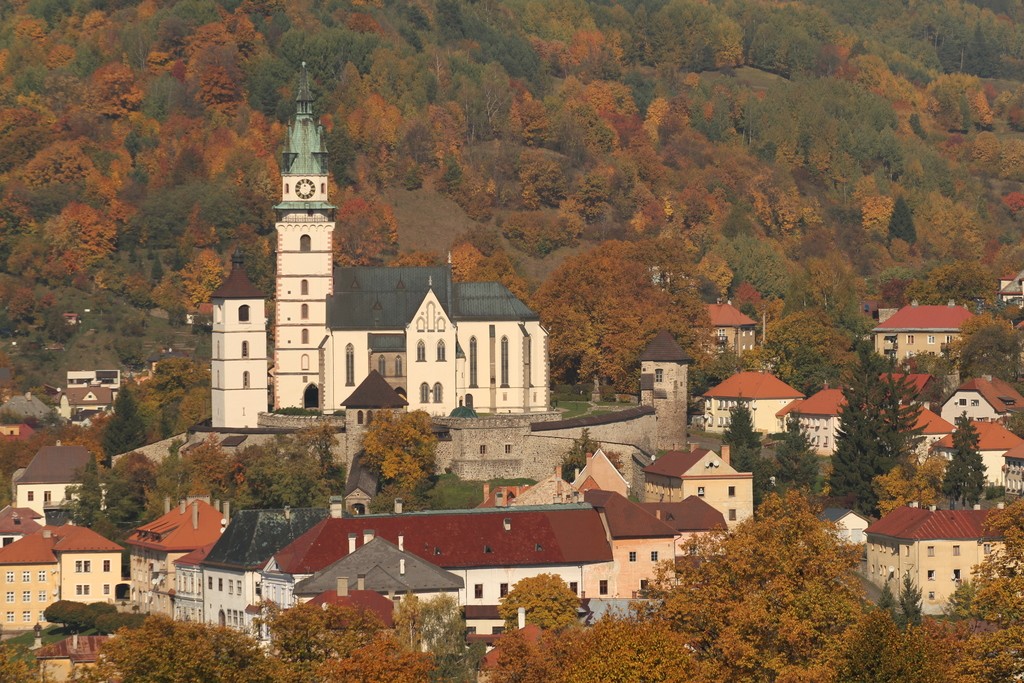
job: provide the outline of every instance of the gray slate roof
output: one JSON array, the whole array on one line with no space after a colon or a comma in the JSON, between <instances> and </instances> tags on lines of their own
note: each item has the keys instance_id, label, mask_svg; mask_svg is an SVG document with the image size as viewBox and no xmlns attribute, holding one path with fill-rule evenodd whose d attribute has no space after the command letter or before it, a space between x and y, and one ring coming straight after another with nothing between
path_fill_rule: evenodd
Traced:
<instances>
[{"instance_id":1,"label":"gray slate roof","mask_svg":"<svg viewBox=\"0 0 1024 683\"><path fill-rule=\"evenodd\" d=\"M52 413L52 409L37 397L28 394L15 396L11 398L2 405L0 405L0 412L6 412L22 418L35 418L40 419L44 418Z\"/></svg>"},{"instance_id":2,"label":"gray slate roof","mask_svg":"<svg viewBox=\"0 0 1024 683\"><path fill-rule=\"evenodd\" d=\"M682 362L686 363L693 361L681 348L675 340L672 334L666 330L660 330L639 357L641 361L659 361Z\"/></svg>"},{"instance_id":3,"label":"gray slate roof","mask_svg":"<svg viewBox=\"0 0 1024 683\"><path fill-rule=\"evenodd\" d=\"M403 408L409 403L399 395L387 382L375 368L367 376L342 404L346 408L369 408L373 409L390 408Z\"/></svg>"},{"instance_id":4,"label":"gray slate roof","mask_svg":"<svg viewBox=\"0 0 1024 683\"><path fill-rule=\"evenodd\" d=\"M539 320L538 316L500 283L453 283L450 266L424 267L375 267L358 266L336 268L334 275L334 292L328 301L328 323L332 330L401 330L406 328L429 291L433 291L447 315L453 320Z\"/></svg>"},{"instance_id":5,"label":"gray slate roof","mask_svg":"<svg viewBox=\"0 0 1024 683\"><path fill-rule=\"evenodd\" d=\"M87 449L81 446L46 446L39 450L17 481L18 484L39 483L77 483L91 456Z\"/></svg>"},{"instance_id":6,"label":"gray slate roof","mask_svg":"<svg viewBox=\"0 0 1024 683\"><path fill-rule=\"evenodd\" d=\"M326 591L336 589L338 577L348 577L350 588L356 588L358 575L365 575L365 589L381 593L434 592L457 590L465 586L462 578L397 547L392 543L379 537L361 546L354 552L334 562L312 576L297 583L293 593L302 596L314 596ZM405 572L401 572L400 559L405 559Z\"/></svg>"},{"instance_id":7,"label":"gray slate roof","mask_svg":"<svg viewBox=\"0 0 1024 683\"><path fill-rule=\"evenodd\" d=\"M277 551L289 544L329 515L329 510L317 508L298 508L286 511L281 509L237 511L231 521L201 564L234 569L247 570L260 567Z\"/></svg>"},{"instance_id":8,"label":"gray slate roof","mask_svg":"<svg viewBox=\"0 0 1024 683\"><path fill-rule=\"evenodd\" d=\"M356 454L353 459L349 472L345 490L346 496L358 490L362 491L371 497L376 495L378 486L378 477L374 471L363 463L364 451L360 450Z\"/></svg>"}]
</instances>

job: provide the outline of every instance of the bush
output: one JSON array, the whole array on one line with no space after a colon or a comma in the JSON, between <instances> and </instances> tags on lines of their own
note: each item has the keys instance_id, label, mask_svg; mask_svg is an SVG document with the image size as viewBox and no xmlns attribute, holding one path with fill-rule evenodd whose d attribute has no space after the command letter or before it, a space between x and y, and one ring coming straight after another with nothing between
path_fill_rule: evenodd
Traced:
<instances>
[{"instance_id":1,"label":"bush","mask_svg":"<svg viewBox=\"0 0 1024 683\"><path fill-rule=\"evenodd\" d=\"M280 408L273 411L274 414L292 416L316 416L321 415L319 411L311 409L307 409L295 407L286 407L284 408Z\"/></svg>"},{"instance_id":2,"label":"bush","mask_svg":"<svg viewBox=\"0 0 1024 683\"><path fill-rule=\"evenodd\" d=\"M80 632L93 628L95 616L87 605L67 600L60 600L48 606L43 613L48 622L62 624L65 629Z\"/></svg>"},{"instance_id":3,"label":"bush","mask_svg":"<svg viewBox=\"0 0 1024 683\"><path fill-rule=\"evenodd\" d=\"M985 498L988 500L1000 499L1004 497L1006 493L1005 486L988 485L985 490Z\"/></svg>"},{"instance_id":4,"label":"bush","mask_svg":"<svg viewBox=\"0 0 1024 683\"><path fill-rule=\"evenodd\" d=\"M95 623L96 630L103 634L111 634L122 628L127 628L132 629L140 627L146 619L146 615L130 613L115 612L111 614L104 614L96 618Z\"/></svg>"}]
</instances>

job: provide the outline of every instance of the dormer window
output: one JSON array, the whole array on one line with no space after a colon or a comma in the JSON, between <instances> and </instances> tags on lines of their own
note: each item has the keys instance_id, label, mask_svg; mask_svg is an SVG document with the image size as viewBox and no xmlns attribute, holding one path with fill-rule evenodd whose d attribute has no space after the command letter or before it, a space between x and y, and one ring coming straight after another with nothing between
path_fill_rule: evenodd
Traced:
<instances>
[{"instance_id":1,"label":"dormer window","mask_svg":"<svg viewBox=\"0 0 1024 683\"><path fill-rule=\"evenodd\" d=\"M493 552L491 546L485 544L484 548L484 552L485 554L489 554Z\"/></svg>"}]
</instances>

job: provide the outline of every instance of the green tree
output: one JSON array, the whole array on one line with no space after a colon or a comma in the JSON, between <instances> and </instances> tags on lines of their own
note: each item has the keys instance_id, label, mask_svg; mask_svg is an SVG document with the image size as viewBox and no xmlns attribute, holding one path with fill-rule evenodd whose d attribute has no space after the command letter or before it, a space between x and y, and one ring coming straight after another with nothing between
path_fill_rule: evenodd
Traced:
<instances>
[{"instance_id":1,"label":"green tree","mask_svg":"<svg viewBox=\"0 0 1024 683\"><path fill-rule=\"evenodd\" d=\"M903 196L898 196L894 204L888 227L888 232L890 240L895 239L899 239L911 244L916 243L916 231L913 220L912 212L908 204Z\"/></svg>"},{"instance_id":2,"label":"green tree","mask_svg":"<svg viewBox=\"0 0 1024 683\"><path fill-rule=\"evenodd\" d=\"M964 377L978 377L990 375L1008 382L1016 381L1021 368L1021 357L1024 346L1021 335L1008 321L987 316L978 316L987 319L968 326L954 345L955 353L959 360L960 373Z\"/></svg>"},{"instance_id":3,"label":"green tree","mask_svg":"<svg viewBox=\"0 0 1024 683\"><path fill-rule=\"evenodd\" d=\"M771 489L775 468L772 461L762 456L760 435L754 430L752 415L746 402L740 401L730 411L730 423L723 435L723 444L730 446L730 465L740 472L749 472L753 474L753 493L755 506L759 504L767 492Z\"/></svg>"},{"instance_id":4,"label":"green tree","mask_svg":"<svg viewBox=\"0 0 1024 683\"><path fill-rule=\"evenodd\" d=\"M843 369L850 361L850 338L834 324L828 313L823 310L813 309L798 311L788 315L769 326L766 338L759 347L744 355L748 368L754 366L769 367L776 376L808 395L825 384L837 382Z\"/></svg>"},{"instance_id":5,"label":"green tree","mask_svg":"<svg viewBox=\"0 0 1024 683\"><path fill-rule=\"evenodd\" d=\"M893 594L889 581L887 581L883 587L881 594L877 603L878 608L887 612L888 612L894 619L897 611L897 605L895 597Z\"/></svg>"},{"instance_id":6,"label":"green tree","mask_svg":"<svg viewBox=\"0 0 1024 683\"><path fill-rule=\"evenodd\" d=\"M465 638L465 623L460 606L455 596L444 595L422 602L420 607L422 640L423 645L434 661L434 670L431 675L431 679L440 682L466 683L474 681L479 661L483 655L482 647L478 644L467 648Z\"/></svg>"},{"instance_id":7,"label":"green tree","mask_svg":"<svg viewBox=\"0 0 1024 683\"><path fill-rule=\"evenodd\" d=\"M909 571L903 575L902 585L900 589L897 605L898 609L896 622L902 628L920 625L922 616L922 591L914 582Z\"/></svg>"},{"instance_id":8,"label":"green tree","mask_svg":"<svg viewBox=\"0 0 1024 683\"><path fill-rule=\"evenodd\" d=\"M873 484L876 477L887 473L899 463L909 458L920 440L920 431L916 426L918 408L911 403L911 390L908 384L894 377L887 369L883 360L864 343L859 350L857 363L848 374L844 387L845 404L841 407L840 422L829 482L832 496L854 496L856 508L868 514L875 514L878 506L878 495Z\"/></svg>"},{"instance_id":9,"label":"green tree","mask_svg":"<svg viewBox=\"0 0 1024 683\"><path fill-rule=\"evenodd\" d=\"M146 427L131 389L124 387L119 392L113 408L114 413L107 423L103 435L102 442L107 464L113 456L127 452L146 444Z\"/></svg>"},{"instance_id":10,"label":"green tree","mask_svg":"<svg viewBox=\"0 0 1024 683\"><path fill-rule=\"evenodd\" d=\"M590 438L589 430L584 428L581 433L580 437L573 440L571 448L564 455L561 463L563 479L568 482L572 482L575 478L575 473L583 469L586 465L586 458L588 453L594 453L600 447L600 443Z\"/></svg>"},{"instance_id":11,"label":"green tree","mask_svg":"<svg viewBox=\"0 0 1024 683\"><path fill-rule=\"evenodd\" d=\"M818 475L818 461L810 442L800 426L798 418L791 415L786 425L786 430L776 445L775 457L778 465L777 470L777 480L780 485L811 489L816 484Z\"/></svg>"},{"instance_id":12,"label":"green tree","mask_svg":"<svg viewBox=\"0 0 1024 683\"><path fill-rule=\"evenodd\" d=\"M985 478L985 468L979 449L979 433L964 412L955 421L955 430L953 434L953 451L943 479L942 490L943 494L949 497L951 506L955 507L957 503L969 506L978 502L984 490Z\"/></svg>"},{"instance_id":13,"label":"green tree","mask_svg":"<svg viewBox=\"0 0 1024 683\"><path fill-rule=\"evenodd\" d=\"M325 505L331 492L328 484L332 483L337 487L334 492L342 493L338 481L329 482L322 476L320 460L307 449L296 437L277 439L274 443L250 446L240 451L234 459L237 465L235 479L238 483L235 492L239 508L250 508L314 507Z\"/></svg>"},{"instance_id":14,"label":"green tree","mask_svg":"<svg viewBox=\"0 0 1024 683\"><path fill-rule=\"evenodd\" d=\"M501 598L498 608L499 615L505 620L506 630L517 629L518 609L522 606L526 611L526 621L546 629L560 630L578 624L579 599L560 576L552 574L539 574L521 580L514 585L507 595Z\"/></svg>"}]
</instances>

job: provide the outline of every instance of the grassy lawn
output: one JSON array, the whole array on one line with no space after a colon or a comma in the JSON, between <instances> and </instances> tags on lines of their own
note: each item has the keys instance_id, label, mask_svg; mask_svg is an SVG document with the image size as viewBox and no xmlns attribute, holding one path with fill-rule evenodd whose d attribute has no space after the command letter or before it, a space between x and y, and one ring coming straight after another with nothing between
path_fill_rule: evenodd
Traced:
<instances>
[{"instance_id":1,"label":"grassy lawn","mask_svg":"<svg viewBox=\"0 0 1024 683\"><path fill-rule=\"evenodd\" d=\"M426 496L430 509L439 510L462 509L476 508L483 500L483 481L462 480L455 474L443 474L438 477L434 487L427 492ZM488 482L492 487L531 484L536 482L531 479L518 478L514 479L500 479L493 479Z\"/></svg>"}]
</instances>

